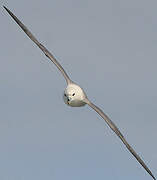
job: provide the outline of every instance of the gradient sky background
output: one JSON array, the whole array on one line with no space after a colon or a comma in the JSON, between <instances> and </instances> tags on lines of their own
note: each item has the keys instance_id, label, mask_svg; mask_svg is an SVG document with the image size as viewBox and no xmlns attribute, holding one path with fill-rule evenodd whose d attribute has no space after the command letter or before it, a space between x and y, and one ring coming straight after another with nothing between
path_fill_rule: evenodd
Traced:
<instances>
[{"instance_id":1,"label":"gradient sky background","mask_svg":"<svg viewBox=\"0 0 157 180\"><path fill-rule=\"evenodd\" d=\"M52 52L75 82L81 85L94 103L102 108L104 112L108 114L118 127L135 150L140 155L157 178L157 1L153 0L60 0L40 0L36 1L28 0L5 0L1 1L0 30L0 112L1 116L0 125L0 180L7 180L92 180L152 180L149 175L126 149L118 137L114 134L103 120L91 109L87 106L80 108L72 108L65 105L62 98L63 91L66 86L65 80L57 69L28 38L1 6L4 5L14 12L44 45Z\"/></svg>"}]
</instances>

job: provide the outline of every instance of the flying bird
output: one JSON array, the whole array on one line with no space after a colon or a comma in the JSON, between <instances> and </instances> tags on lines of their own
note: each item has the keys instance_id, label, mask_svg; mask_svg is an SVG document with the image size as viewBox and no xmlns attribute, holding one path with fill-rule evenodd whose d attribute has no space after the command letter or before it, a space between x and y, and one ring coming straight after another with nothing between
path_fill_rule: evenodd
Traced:
<instances>
[{"instance_id":1,"label":"flying bird","mask_svg":"<svg viewBox=\"0 0 157 180\"><path fill-rule=\"evenodd\" d=\"M150 175L155 180L157 180L156 179L150 170L146 165L144 162L131 146L128 143L120 131L117 127L105 113L98 107L89 100L86 94L82 88L77 84L71 80L66 72L63 68L55 58L47 49L45 46L40 43L28 29L9 9L4 6L3 6L5 9L16 22L28 36L43 52L57 67L64 77L66 81L67 85L67 86L64 91L63 97L66 104L72 107L79 107L83 106L87 104L88 105L98 113L105 121L108 125L122 141L126 147L132 154L143 167Z\"/></svg>"}]
</instances>

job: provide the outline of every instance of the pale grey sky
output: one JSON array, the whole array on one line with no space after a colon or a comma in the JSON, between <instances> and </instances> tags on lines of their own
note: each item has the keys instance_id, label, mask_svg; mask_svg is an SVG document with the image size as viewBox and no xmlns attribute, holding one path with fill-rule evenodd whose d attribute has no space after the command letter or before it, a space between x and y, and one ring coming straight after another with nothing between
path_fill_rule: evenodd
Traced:
<instances>
[{"instance_id":1,"label":"pale grey sky","mask_svg":"<svg viewBox=\"0 0 157 180\"><path fill-rule=\"evenodd\" d=\"M146 180L151 178L126 149L122 143L99 116L87 106L80 108L72 108L65 105L62 98L63 91L66 86L65 80L57 69L28 38L8 15L2 7L4 5L11 9L35 35L55 56L75 82L82 86L92 101L103 109L112 119L122 132L128 141L143 159L153 173L157 177L157 108L157 4L156 0L104 0L78 0L52 0L39 1L23 0L1 1L1 11L0 20L1 24L0 45L0 110L1 114L0 129L0 180L41 180L45 179L62 180L93 180L97 179L122 180Z\"/></svg>"}]
</instances>

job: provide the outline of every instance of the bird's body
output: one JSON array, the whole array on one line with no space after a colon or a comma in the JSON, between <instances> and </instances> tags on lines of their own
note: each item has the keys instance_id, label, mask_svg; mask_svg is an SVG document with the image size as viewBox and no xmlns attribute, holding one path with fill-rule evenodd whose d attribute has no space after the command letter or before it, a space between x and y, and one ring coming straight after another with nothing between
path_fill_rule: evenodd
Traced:
<instances>
[{"instance_id":1,"label":"bird's body","mask_svg":"<svg viewBox=\"0 0 157 180\"><path fill-rule=\"evenodd\" d=\"M150 175L151 175L154 180L156 180L156 179L150 170L146 165L142 159L140 157L128 143L122 134L117 127L105 113L98 107L91 102L87 97L85 93L82 88L73 82L69 77L63 68L55 58L46 48L46 47L41 44L33 35L23 23L8 9L4 6L4 7L6 10L16 22L28 36L43 52L57 67L60 71L64 77L67 83L67 87L64 92L63 99L64 97L64 102L68 105L72 107L80 107L85 105L86 104L87 104L99 114L105 121L108 125L121 140L130 152Z\"/></svg>"},{"instance_id":2,"label":"bird's body","mask_svg":"<svg viewBox=\"0 0 157 180\"><path fill-rule=\"evenodd\" d=\"M64 97L64 102L68 105L72 107L80 107L85 105L86 104L85 100L87 97L84 91L81 87L74 83L69 83L64 92L63 99Z\"/></svg>"}]
</instances>

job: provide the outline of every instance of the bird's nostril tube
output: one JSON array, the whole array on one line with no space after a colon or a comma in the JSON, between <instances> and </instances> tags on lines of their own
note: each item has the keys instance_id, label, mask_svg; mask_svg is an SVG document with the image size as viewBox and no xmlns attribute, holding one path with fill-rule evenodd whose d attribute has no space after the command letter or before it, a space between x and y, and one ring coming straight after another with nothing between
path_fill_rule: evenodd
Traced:
<instances>
[{"instance_id":1,"label":"bird's nostril tube","mask_svg":"<svg viewBox=\"0 0 157 180\"><path fill-rule=\"evenodd\" d=\"M70 100L68 97L67 99L68 103Z\"/></svg>"}]
</instances>

